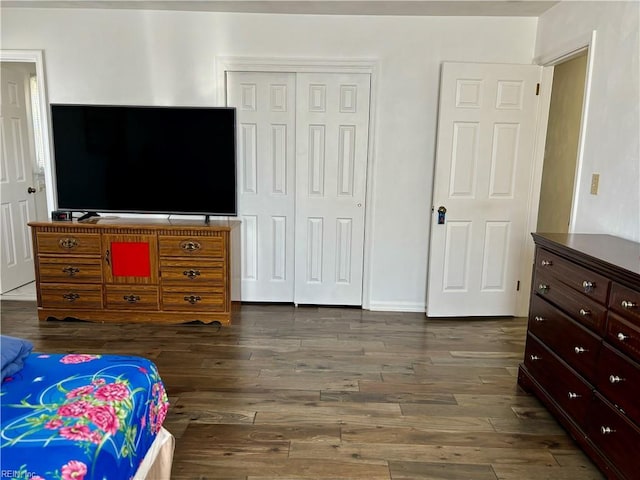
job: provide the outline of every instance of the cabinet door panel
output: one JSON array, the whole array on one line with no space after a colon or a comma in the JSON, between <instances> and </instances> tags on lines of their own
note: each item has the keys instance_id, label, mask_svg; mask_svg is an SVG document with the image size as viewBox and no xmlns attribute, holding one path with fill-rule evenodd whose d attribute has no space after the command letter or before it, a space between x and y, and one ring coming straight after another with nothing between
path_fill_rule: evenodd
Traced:
<instances>
[{"instance_id":1,"label":"cabinet door panel","mask_svg":"<svg viewBox=\"0 0 640 480\"><path fill-rule=\"evenodd\" d=\"M157 240L155 235L141 235L133 234L129 235L107 234L103 236L103 255L105 282L115 284L158 284L158 255Z\"/></svg>"}]
</instances>

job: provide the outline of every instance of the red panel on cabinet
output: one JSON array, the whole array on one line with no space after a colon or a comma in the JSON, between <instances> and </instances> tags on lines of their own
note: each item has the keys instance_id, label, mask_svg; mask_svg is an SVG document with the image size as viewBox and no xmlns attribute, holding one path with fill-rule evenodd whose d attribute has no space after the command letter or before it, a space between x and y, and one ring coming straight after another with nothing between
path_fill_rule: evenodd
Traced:
<instances>
[{"instance_id":1,"label":"red panel on cabinet","mask_svg":"<svg viewBox=\"0 0 640 480\"><path fill-rule=\"evenodd\" d=\"M111 242L111 252L112 272L114 276L143 277L151 277L149 246L148 242Z\"/></svg>"}]
</instances>

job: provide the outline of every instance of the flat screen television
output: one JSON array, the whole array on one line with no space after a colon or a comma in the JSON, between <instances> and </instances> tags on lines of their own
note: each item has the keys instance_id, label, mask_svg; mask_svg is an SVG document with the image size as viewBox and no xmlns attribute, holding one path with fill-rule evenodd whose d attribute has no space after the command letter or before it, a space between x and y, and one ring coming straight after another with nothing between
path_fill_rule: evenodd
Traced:
<instances>
[{"instance_id":1,"label":"flat screen television","mask_svg":"<svg viewBox=\"0 0 640 480\"><path fill-rule=\"evenodd\" d=\"M237 215L235 109L224 107L155 107L52 104L51 108L58 209L88 212L187 214L232 216Z\"/></svg>"}]
</instances>

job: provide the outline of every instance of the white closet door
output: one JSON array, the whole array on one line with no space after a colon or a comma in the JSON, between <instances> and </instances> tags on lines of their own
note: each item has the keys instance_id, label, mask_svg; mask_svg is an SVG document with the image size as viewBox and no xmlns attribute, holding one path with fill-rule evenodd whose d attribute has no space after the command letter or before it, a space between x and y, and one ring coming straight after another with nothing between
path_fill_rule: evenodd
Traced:
<instances>
[{"instance_id":1,"label":"white closet door","mask_svg":"<svg viewBox=\"0 0 640 480\"><path fill-rule=\"evenodd\" d=\"M242 222L240 251L241 265L241 301L292 302L294 297L294 217L295 195L295 73L227 72L228 105L237 107L238 185L238 214Z\"/></svg>"},{"instance_id":2,"label":"white closet door","mask_svg":"<svg viewBox=\"0 0 640 480\"><path fill-rule=\"evenodd\" d=\"M366 169L367 165L370 88L370 74L337 74L299 73L296 78L296 157L295 304L362 305L362 292Z\"/></svg>"}]
</instances>

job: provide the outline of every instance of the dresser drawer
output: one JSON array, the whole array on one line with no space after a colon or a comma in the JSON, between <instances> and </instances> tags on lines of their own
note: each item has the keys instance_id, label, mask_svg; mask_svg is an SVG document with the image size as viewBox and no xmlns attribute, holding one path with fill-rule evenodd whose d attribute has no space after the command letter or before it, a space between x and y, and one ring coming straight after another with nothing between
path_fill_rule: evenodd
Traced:
<instances>
[{"instance_id":1,"label":"dresser drawer","mask_svg":"<svg viewBox=\"0 0 640 480\"><path fill-rule=\"evenodd\" d=\"M529 331L534 334L555 352L565 361L587 379L593 381L596 365L601 343L600 338L596 336L553 306L538 296L533 296L531 300L529 323Z\"/></svg>"},{"instance_id":2,"label":"dresser drawer","mask_svg":"<svg viewBox=\"0 0 640 480\"><path fill-rule=\"evenodd\" d=\"M224 283L226 279L225 263L220 260L209 260L201 259L196 263L190 260L185 260L169 258L161 258L161 272L163 285L182 285L186 288L199 285L220 285Z\"/></svg>"},{"instance_id":3,"label":"dresser drawer","mask_svg":"<svg viewBox=\"0 0 640 480\"><path fill-rule=\"evenodd\" d=\"M608 342L631 357L636 361L640 360L640 326L634 323L632 323L609 311L606 332L606 337Z\"/></svg>"},{"instance_id":4,"label":"dresser drawer","mask_svg":"<svg viewBox=\"0 0 640 480\"><path fill-rule=\"evenodd\" d=\"M123 310L158 310L159 306L159 299L158 288L154 286L128 285L129 286L120 285L116 286L112 285L106 285L106 307L110 309Z\"/></svg>"},{"instance_id":5,"label":"dresser drawer","mask_svg":"<svg viewBox=\"0 0 640 480\"><path fill-rule=\"evenodd\" d=\"M196 236L192 237L178 236L159 236L159 246L160 256L203 257L211 257L224 259L225 255L225 242L223 237L218 237Z\"/></svg>"},{"instance_id":6,"label":"dresser drawer","mask_svg":"<svg viewBox=\"0 0 640 480\"><path fill-rule=\"evenodd\" d=\"M613 403L623 409L632 420L640 425L640 365L639 365L616 351L609 346L605 344L602 348L600 356L596 382L598 390Z\"/></svg>"},{"instance_id":7,"label":"dresser drawer","mask_svg":"<svg viewBox=\"0 0 640 480\"><path fill-rule=\"evenodd\" d=\"M162 304L164 310L197 311L208 311L217 312L226 310L226 303L224 291L223 287L194 287L187 289L180 287L162 287Z\"/></svg>"},{"instance_id":8,"label":"dresser drawer","mask_svg":"<svg viewBox=\"0 0 640 480\"><path fill-rule=\"evenodd\" d=\"M580 293L561 282L556 278L546 272L537 269L534 280L533 289L537 294L559 307L577 321L598 333L603 334L606 317L606 308L592 299Z\"/></svg>"},{"instance_id":9,"label":"dresser drawer","mask_svg":"<svg viewBox=\"0 0 640 480\"><path fill-rule=\"evenodd\" d=\"M40 286L42 307L47 308L82 309L102 309L102 289L101 285L74 285L60 284L56 285L50 284L41 284Z\"/></svg>"},{"instance_id":10,"label":"dresser drawer","mask_svg":"<svg viewBox=\"0 0 640 480\"><path fill-rule=\"evenodd\" d=\"M617 410L599 395L595 394L588 414L587 434L590 440L608 457L609 461L617 467L627 480L633 480L638 478L638 458L640 458L640 430Z\"/></svg>"},{"instance_id":11,"label":"dresser drawer","mask_svg":"<svg viewBox=\"0 0 640 480\"><path fill-rule=\"evenodd\" d=\"M536 259L536 268L543 270L552 275L563 283L597 301L605 305L611 282L609 279L590 270L579 266L561 257L543 249L538 249Z\"/></svg>"},{"instance_id":12,"label":"dresser drawer","mask_svg":"<svg viewBox=\"0 0 640 480\"><path fill-rule=\"evenodd\" d=\"M609 300L609 308L640 327L640 292L614 283L612 287L611 294Z\"/></svg>"},{"instance_id":13,"label":"dresser drawer","mask_svg":"<svg viewBox=\"0 0 640 480\"><path fill-rule=\"evenodd\" d=\"M88 233L52 233L38 232L36 236L38 244L38 254L75 255L92 255L101 256L101 250L100 235Z\"/></svg>"},{"instance_id":14,"label":"dresser drawer","mask_svg":"<svg viewBox=\"0 0 640 480\"><path fill-rule=\"evenodd\" d=\"M527 338L524 363L528 371L536 380L558 404L578 425L584 425L592 393L592 387L533 336L529 334Z\"/></svg>"},{"instance_id":15,"label":"dresser drawer","mask_svg":"<svg viewBox=\"0 0 640 480\"><path fill-rule=\"evenodd\" d=\"M48 257L40 257L38 262L39 278L41 283L102 283L102 267L100 258L91 258L66 256L62 258Z\"/></svg>"}]
</instances>

